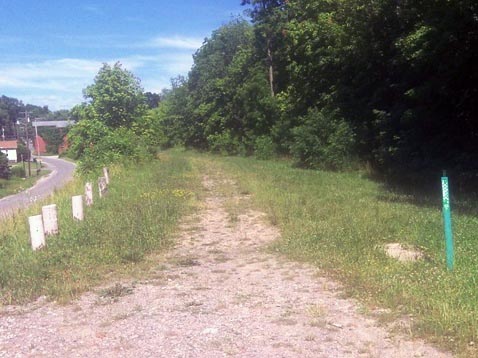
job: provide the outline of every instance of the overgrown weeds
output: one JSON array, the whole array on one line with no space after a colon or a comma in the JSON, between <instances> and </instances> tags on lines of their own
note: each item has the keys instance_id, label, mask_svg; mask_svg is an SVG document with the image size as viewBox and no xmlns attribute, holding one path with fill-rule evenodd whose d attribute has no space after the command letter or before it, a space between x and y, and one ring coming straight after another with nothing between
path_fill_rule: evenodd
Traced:
<instances>
[{"instance_id":1,"label":"overgrown weeds","mask_svg":"<svg viewBox=\"0 0 478 358\"><path fill-rule=\"evenodd\" d=\"M86 208L84 222L74 222L71 213L71 196L83 193L85 181L89 178L77 178L64 189L58 192L42 205L56 203L58 207L60 234L47 239L47 247L37 252L31 252L26 216L40 213L41 203L10 219L2 221L0 232L0 302L6 304L26 302L43 295L59 301L66 301L99 283L111 272L126 272L140 263L149 255L164 249L169 245L178 220L193 204L195 187L197 183L195 173L186 158L170 158L176 154L171 153L161 159L143 165L116 166L110 169L111 183L107 197L101 199L95 197L94 206Z\"/></svg>"}]
</instances>

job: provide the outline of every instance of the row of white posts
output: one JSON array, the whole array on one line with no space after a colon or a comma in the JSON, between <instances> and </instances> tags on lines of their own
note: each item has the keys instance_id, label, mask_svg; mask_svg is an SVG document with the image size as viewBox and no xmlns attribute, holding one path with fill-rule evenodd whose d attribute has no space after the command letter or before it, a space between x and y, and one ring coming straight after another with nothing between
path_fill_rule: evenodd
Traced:
<instances>
[{"instance_id":1,"label":"row of white posts","mask_svg":"<svg viewBox=\"0 0 478 358\"><path fill-rule=\"evenodd\" d=\"M32 249L37 250L45 246L47 236L56 235L59 233L58 218L57 208L56 204L50 204L52 205L42 206L42 215L30 216L29 218L30 236ZM74 219L78 221L84 220L83 195L77 195L72 197L72 214ZM103 177L98 178L98 188L99 198L103 198L107 193L109 182L109 173L107 168L103 168ZM90 181L85 184L85 201L87 206L93 205L93 185Z\"/></svg>"}]
</instances>

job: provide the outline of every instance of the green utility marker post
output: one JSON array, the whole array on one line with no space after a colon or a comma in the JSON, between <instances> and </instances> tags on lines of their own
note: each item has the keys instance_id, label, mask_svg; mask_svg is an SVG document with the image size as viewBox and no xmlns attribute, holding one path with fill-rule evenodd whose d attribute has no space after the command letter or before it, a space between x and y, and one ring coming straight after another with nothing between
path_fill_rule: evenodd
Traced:
<instances>
[{"instance_id":1,"label":"green utility marker post","mask_svg":"<svg viewBox=\"0 0 478 358\"><path fill-rule=\"evenodd\" d=\"M442 189L443 201L443 209L444 227L446 246L446 258L448 270L453 271L454 263L454 253L453 240L451 220L450 197L449 192L448 178L446 175L446 171L443 171L443 175L441 178Z\"/></svg>"}]
</instances>

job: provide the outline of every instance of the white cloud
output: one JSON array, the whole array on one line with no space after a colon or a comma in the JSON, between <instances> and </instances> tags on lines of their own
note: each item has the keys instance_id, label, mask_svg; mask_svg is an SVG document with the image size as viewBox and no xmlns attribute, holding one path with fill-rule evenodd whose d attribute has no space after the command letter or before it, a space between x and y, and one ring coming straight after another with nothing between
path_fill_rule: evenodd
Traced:
<instances>
[{"instance_id":1,"label":"white cloud","mask_svg":"<svg viewBox=\"0 0 478 358\"><path fill-rule=\"evenodd\" d=\"M94 74L98 70L98 66L102 63L96 61L66 58L65 59L49 60L35 63L15 64L2 64L0 67L0 84L2 83L2 79L8 78L12 78L20 80L33 81L48 79L52 78L52 75L57 78L82 78L86 75Z\"/></svg>"},{"instance_id":2,"label":"white cloud","mask_svg":"<svg viewBox=\"0 0 478 358\"><path fill-rule=\"evenodd\" d=\"M192 37L176 35L168 36L160 36L144 39L140 39L127 36L110 34L98 34L94 35L57 35L53 37L60 40L66 45L73 48L108 49L125 49L135 51L141 49L172 49L180 51L192 51L199 49L203 44L205 37Z\"/></svg>"},{"instance_id":3,"label":"white cloud","mask_svg":"<svg viewBox=\"0 0 478 358\"><path fill-rule=\"evenodd\" d=\"M82 89L92 82L94 77L101 65L102 62L79 59L64 58L66 59L49 60L34 63L16 64L12 64L4 63L0 64L0 88L2 88L2 94L20 99L25 103L29 103L39 105L47 105L52 109L57 109L68 108L82 102Z\"/></svg>"},{"instance_id":4,"label":"white cloud","mask_svg":"<svg viewBox=\"0 0 478 358\"><path fill-rule=\"evenodd\" d=\"M160 36L149 40L148 42L144 43L144 47L161 48L170 48L191 50L195 50L199 48L202 44L204 39L202 38L186 37L178 36L174 36L168 37Z\"/></svg>"},{"instance_id":5,"label":"white cloud","mask_svg":"<svg viewBox=\"0 0 478 358\"><path fill-rule=\"evenodd\" d=\"M170 77L165 76L161 76L161 77L153 79L149 79L149 78L142 82L145 92L160 93L164 89L171 87L171 84Z\"/></svg>"},{"instance_id":6,"label":"white cloud","mask_svg":"<svg viewBox=\"0 0 478 358\"><path fill-rule=\"evenodd\" d=\"M182 51L175 53L159 53L155 55L134 55L116 59L108 59L104 61L72 58L57 59L20 64L16 63L0 63L0 86L2 94L19 99L24 102L43 106L47 105L53 110L69 108L83 101L82 90L92 83L103 62L113 64L118 61L127 69L141 79L145 91L158 92L170 86L170 78L180 75L186 75L193 63L191 54Z\"/></svg>"}]
</instances>

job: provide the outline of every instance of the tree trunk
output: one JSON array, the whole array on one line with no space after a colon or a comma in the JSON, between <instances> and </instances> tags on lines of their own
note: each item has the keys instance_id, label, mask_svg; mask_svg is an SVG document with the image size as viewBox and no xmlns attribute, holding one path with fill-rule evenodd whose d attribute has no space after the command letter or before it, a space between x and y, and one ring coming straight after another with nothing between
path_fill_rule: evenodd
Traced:
<instances>
[{"instance_id":1,"label":"tree trunk","mask_svg":"<svg viewBox=\"0 0 478 358\"><path fill-rule=\"evenodd\" d=\"M274 89L274 81L273 64L273 60L272 53L270 47L270 42L268 39L267 44L267 53L269 68L269 80L270 84L271 96L273 97L275 96Z\"/></svg>"}]
</instances>

